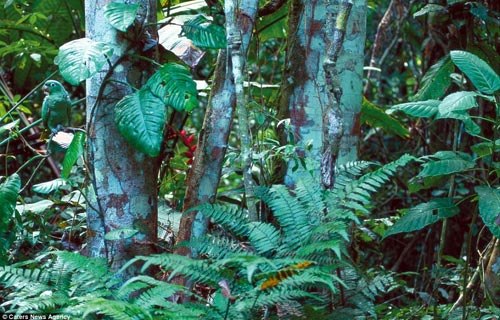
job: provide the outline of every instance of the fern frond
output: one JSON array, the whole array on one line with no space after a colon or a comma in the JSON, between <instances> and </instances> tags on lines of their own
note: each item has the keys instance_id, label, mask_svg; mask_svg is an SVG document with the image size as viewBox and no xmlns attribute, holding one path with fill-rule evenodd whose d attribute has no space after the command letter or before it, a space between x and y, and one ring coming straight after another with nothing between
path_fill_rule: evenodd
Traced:
<instances>
[{"instance_id":1,"label":"fern frond","mask_svg":"<svg viewBox=\"0 0 500 320\"><path fill-rule=\"evenodd\" d=\"M333 190L330 197L332 202L341 202L343 207L359 211L366 214L370 212L369 207L372 193L376 191L388 182L395 173L398 167L404 166L410 162L417 159L411 155L405 154L398 159L383 166L369 173L363 175L358 179L353 179L353 177L359 176L361 172L374 163L365 161L351 162L346 166L338 168L338 176Z\"/></svg>"},{"instance_id":2,"label":"fern frond","mask_svg":"<svg viewBox=\"0 0 500 320\"><path fill-rule=\"evenodd\" d=\"M191 240L189 243L189 246L193 252L197 252L199 256L199 254L203 254L207 255L211 258L216 259L222 259L227 257L231 255L239 254L243 254L248 251L243 247L241 243L228 237L221 237L213 235L206 235L199 238Z\"/></svg>"},{"instance_id":3,"label":"fern frond","mask_svg":"<svg viewBox=\"0 0 500 320\"><path fill-rule=\"evenodd\" d=\"M73 308L73 313L78 313L82 315L81 318L84 319L92 315L103 315L115 320L124 320L147 319L153 319L152 315L146 308L120 300L111 300L99 297L96 298L90 295L85 297L79 297L78 300L79 304Z\"/></svg>"},{"instance_id":4,"label":"fern frond","mask_svg":"<svg viewBox=\"0 0 500 320\"><path fill-rule=\"evenodd\" d=\"M288 252L292 252L298 249L302 244L306 242L312 229L312 225L309 222L309 218L307 208L301 203L297 197L292 195L285 185L274 185L266 192L256 191L256 195L261 197L273 210L273 215L275 216L283 230L283 244L287 247L285 251Z\"/></svg>"},{"instance_id":5,"label":"fern frond","mask_svg":"<svg viewBox=\"0 0 500 320\"><path fill-rule=\"evenodd\" d=\"M260 295L254 305L258 307L275 305L278 303L284 303L287 301L292 301L307 298L312 299L317 301L321 301L321 299L315 295L305 290L285 288L273 288Z\"/></svg>"},{"instance_id":6,"label":"fern frond","mask_svg":"<svg viewBox=\"0 0 500 320\"><path fill-rule=\"evenodd\" d=\"M297 252L296 256L303 258L316 258L314 257L324 254L334 252L338 259L342 259L342 254L347 255L347 252L345 248L345 241L340 238L332 238L334 239L329 239L325 241L318 242L314 242L300 248Z\"/></svg>"},{"instance_id":7,"label":"fern frond","mask_svg":"<svg viewBox=\"0 0 500 320\"><path fill-rule=\"evenodd\" d=\"M371 166L375 164L374 162L364 161L352 161L345 164L336 167L336 178L334 188L334 193L338 190L343 190L345 186L358 177L362 175L363 172Z\"/></svg>"},{"instance_id":8,"label":"fern frond","mask_svg":"<svg viewBox=\"0 0 500 320\"><path fill-rule=\"evenodd\" d=\"M323 288L327 288L334 294L338 293L338 289L333 282L333 278L329 274L312 270L314 271L306 271L302 273L298 273L293 276L286 279L279 285L286 286L293 288L300 288L305 289L310 288L310 289L314 288L316 289L321 287Z\"/></svg>"},{"instance_id":9,"label":"fern frond","mask_svg":"<svg viewBox=\"0 0 500 320\"><path fill-rule=\"evenodd\" d=\"M296 195L299 199L302 204L306 207L307 213L309 217L309 223L313 225L317 225L321 223L321 219L322 219L325 212L326 206L324 199L324 191L322 188L320 183L309 176L306 176L297 181L294 191Z\"/></svg>"},{"instance_id":10,"label":"fern frond","mask_svg":"<svg viewBox=\"0 0 500 320\"><path fill-rule=\"evenodd\" d=\"M259 222L253 222L248 224L250 232L248 236L251 243L258 253L264 255L268 253L277 251L280 243L280 234L278 230L272 225L267 223Z\"/></svg>"},{"instance_id":11,"label":"fern frond","mask_svg":"<svg viewBox=\"0 0 500 320\"><path fill-rule=\"evenodd\" d=\"M23 288L30 287L30 290L44 291L49 289L48 283L50 278L50 272L42 270L37 268L31 269L26 269L18 268L10 266L2 266L0 269L0 283L6 288L14 287L18 290L22 290ZM35 288L38 284L40 287L38 290Z\"/></svg>"},{"instance_id":12,"label":"fern frond","mask_svg":"<svg viewBox=\"0 0 500 320\"><path fill-rule=\"evenodd\" d=\"M247 217L246 212L241 208L235 205L223 204L214 204L206 203L192 209L198 210L208 217L212 219L216 223L221 225L227 228L237 236L246 236L248 233L248 229L246 225L250 222Z\"/></svg>"},{"instance_id":13,"label":"fern frond","mask_svg":"<svg viewBox=\"0 0 500 320\"><path fill-rule=\"evenodd\" d=\"M177 275L181 275L186 277L195 282L201 282L216 285L221 277L218 271L205 260L200 260L192 259L188 257L174 254L154 254L156 255L144 256L138 256L125 264L120 271L123 271L131 265L138 262L144 262L140 272L144 272L152 265L159 266L166 270L170 271L170 279Z\"/></svg>"}]
</instances>

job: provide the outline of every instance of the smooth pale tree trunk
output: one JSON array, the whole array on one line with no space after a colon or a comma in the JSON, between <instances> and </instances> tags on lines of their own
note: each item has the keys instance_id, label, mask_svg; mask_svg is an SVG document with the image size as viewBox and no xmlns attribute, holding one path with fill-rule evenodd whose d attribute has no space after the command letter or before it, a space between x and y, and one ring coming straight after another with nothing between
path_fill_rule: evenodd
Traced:
<instances>
[{"instance_id":1,"label":"smooth pale tree trunk","mask_svg":"<svg viewBox=\"0 0 500 320\"><path fill-rule=\"evenodd\" d=\"M329 45L333 40L329 38L329 34L326 29L327 0L290 0L288 46L283 84L281 107L280 113L282 117L289 117L292 125L295 144L299 140L302 144L311 143L311 150L298 149L298 156L303 157L309 156L317 166L316 176L320 175L319 165L322 159L323 137L323 116L329 107L328 87L323 64ZM342 124L342 138L337 147L336 163L340 164L357 159L357 148L359 129L359 115L362 99L362 77L363 55L366 27L366 1L355 1L348 20L345 38L336 63L336 70L340 83L342 93L340 97L339 112ZM305 171L299 170L295 171L289 166L285 176L285 184L292 187ZM332 19L336 19L336 11L339 6L339 1L333 1L333 5L328 9L333 15Z\"/></svg>"},{"instance_id":2,"label":"smooth pale tree trunk","mask_svg":"<svg viewBox=\"0 0 500 320\"><path fill-rule=\"evenodd\" d=\"M227 51L221 51L219 54L210 97L197 149L194 156L194 163L188 175L187 187L183 211L203 203L215 201L216 195L228 142L236 101L236 95L231 56L233 45L232 39L228 39L228 46ZM232 17L241 42L239 50L245 51L249 46L257 11L257 1L243 1L229 0L234 4L235 10L238 14ZM180 223L177 244L182 244L190 240L198 238L206 233L208 221L200 212L194 210L183 214ZM181 246L176 249L176 253L185 255L196 256L197 252L192 252L188 246Z\"/></svg>"},{"instance_id":3,"label":"smooth pale tree trunk","mask_svg":"<svg viewBox=\"0 0 500 320\"><path fill-rule=\"evenodd\" d=\"M343 134L340 143L337 164L344 164L358 159L358 146L360 129L360 125L359 121L362 101L363 82L364 51L366 36L366 20L367 2L363 0L354 0L347 24L346 32L341 51L340 51L336 65L339 79L342 90L342 94L340 102L340 107L342 111L343 123Z\"/></svg>"},{"instance_id":4,"label":"smooth pale tree trunk","mask_svg":"<svg viewBox=\"0 0 500 320\"><path fill-rule=\"evenodd\" d=\"M114 269L120 268L125 261L137 255L151 254L156 239L157 223L157 188L158 160L147 156L131 147L120 135L114 123L114 107L117 102L132 91L131 86L139 89L153 72L151 63L136 59L124 54L134 50L140 51L139 39L127 39L134 36L134 32L127 33L127 37L107 23L103 15L103 7L111 1L98 0L85 2L86 22L86 36L94 41L103 42L114 46L115 50L109 62L114 67L111 71L109 66L87 81L87 161L89 180L88 203L87 210L88 232L87 252L90 257L105 257ZM156 0L129 0L127 4L139 4L140 7L133 30L138 31L143 24L153 24L145 28L152 37L156 39ZM124 237L120 240L106 240L105 235L111 231L125 228L135 229L139 232L130 238ZM135 52L154 59L154 53Z\"/></svg>"},{"instance_id":5,"label":"smooth pale tree trunk","mask_svg":"<svg viewBox=\"0 0 500 320\"><path fill-rule=\"evenodd\" d=\"M225 1L226 30L227 32L228 46L230 49L232 65L232 75L234 79L236 96L236 107L238 118L238 130L240 141L240 157L242 165L243 177L243 182L245 190L245 196L249 220L254 221L258 220L257 210L254 197L254 183L252 175L253 158L252 153L253 147L247 107L247 101L244 90L244 68L248 50L249 40L252 33L251 26L239 25L238 21L240 12L239 1ZM250 15L253 20L255 19L258 7L258 0L249 0L242 3L243 11ZM246 27L248 30L241 31L241 27ZM242 36L247 37L243 43Z\"/></svg>"}]
</instances>

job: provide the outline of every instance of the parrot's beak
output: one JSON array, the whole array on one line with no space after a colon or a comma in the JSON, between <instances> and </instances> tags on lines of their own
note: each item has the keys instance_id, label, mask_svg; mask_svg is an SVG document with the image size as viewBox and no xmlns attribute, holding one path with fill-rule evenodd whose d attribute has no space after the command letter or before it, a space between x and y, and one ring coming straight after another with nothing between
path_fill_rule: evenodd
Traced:
<instances>
[{"instance_id":1,"label":"parrot's beak","mask_svg":"<svg viewBox=\"0 0 500 320\"><path fill-rule=\"evenodd\" d=\"M43 85L42 90L45 95L48 95L49 93L49 88L45 85Z\"/></svg>"}]
</instances>

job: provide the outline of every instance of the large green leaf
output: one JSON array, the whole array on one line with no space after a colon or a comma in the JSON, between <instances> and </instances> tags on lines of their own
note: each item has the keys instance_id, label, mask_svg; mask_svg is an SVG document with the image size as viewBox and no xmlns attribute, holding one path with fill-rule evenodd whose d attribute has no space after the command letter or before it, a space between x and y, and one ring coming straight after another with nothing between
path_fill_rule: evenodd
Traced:
<instances>
[{"instance_id":1,"label":"large green leaf","mask_svg":"<svg viewBox=\"0 0 500 320\"><path fill-rule=\"evenodd\" d=\"M45 199L34 203L24 204L18 205L16 206L16 210L21 214L25 213L26 212L31 212L39 214L43 213L45 211L54 205L54 202L50 200Z\"/></svg>"},{"instance_id":2,"label":"large green leaf","mask_svg":"<svg viewBox=\"0 0 500 320\"><path fill-rule=\"evenodd\" d=\"M287 13L289 9L288 6L284 5L278 10L272 13L258 18L256 23L255 32L258 37L260 42L262 43L270 39L286 38L287 22Z\"/></svg>"},{"instance_id":3,"label":"large green leaf","mask_svg":"<svg viewBox=\"0 0 500 320\"><path fill-rule=\"evenodd\" d=\"M478 186L474 188L479 197L479 213L483 221L490 231L495 237L500 238L499 216L500 214L500 190L485 186Z\"/></svg>"},{"instance_id":4,"label":"large green leaf","mask_svg":"<svg viewBox=\"0 0 500 320\"><path fill-rule=\"evenodd\" d=\"M487 94L491 94L500 89L500 78L496 72L483 60L473 54L468 52L455 50L450 53L451 58L456 66L468 77L476 88L481 92Z\"/></svg>"},{"instance_id":5,"label":"large green leaf","mask_svg":"<svg viewBox=\"0 0 500 320\"><path fill-rule=\"evenodd\" d=\"M398 120L387 114L380 108L363 97L363 102L361 108L361 117L360 119L361 123L365 123L372 127L380 128L388 133L398 135L398 136L408 138L409 136L409 132L407 128L400 122Z\"/></svg>"},{"instance_id":6,"label":"large green leaf","mask_svg":"<svg viewBox=\"0 0 500 320\"><path fill-rule=\"evenodd\" d=\"M424 227L434 223L441 219L451 217L459 213L459 208L453 203L453 199L449 198L439 198L430 201L430 202L420 204L412 208L405 210L406 211L402 217L392 226L388 229L384 235L384 238L399 233L411 232L423 229Z\"/></svg>"},{"instance_id":7,"label":"large green leaf","mask_svg":"<svg viewBox=\"0 0 500 320\"><path fill-rule=\"evenodd\" d=\"M198 15L193 19L186 21L182 27L183 33L186 37L193 41L193 44L201 48L206 48L221 49L226 48L226 37L224 28L220 26L215 24L202 15Z\"/></svg>"},{"instance_id":8,"label":"large green leaf","mask_svg":"<svg viewBox=\"0 0 500 320\"><path fill-rule=\"evenodd\" d=\"M481 158L483 157L492 155L494 152L498 152L500 149L500 139L497 139L497 140L489 142L482 142L475 144L471 146L471 150L479 157Z\"/></svg>"},{"instance_id":9,"label":"large green leaf","mask_svg":"<svg viewBox=\"0 0 500 320\"><path fill-rule=\"evenodd\" d=\"M174 63L167 63L154 73L147 82L146 86L149 86L154 94L163 99L166 105L180 111L190 111L199 105L198 104L196 84L192 78L190 71L181 65Z\"/></svg>"},{"instance_id":10,"label":"large green leaf","mask_svg":"<svg viewBox=\"0 0 500 320\"><path fill-rule=\"evenodd\" d=\"M0 227L3 229L9 222L15 209L17 197L19 192L21 188L21 183L19 175L15 174L8 176L4 181L2 177L0 188ZM0 230L1 233L6 230Z\"/></svg>"},{"instance_id":11,"label":"large green leaf","mask_svg":"<svg viewBox=\"0 0 500 320\"><path fill-rule=\"evenodd\" d=\"M33 184L32 190L39 193L44 194L48 194L54 191L67 184L67 180L60 178L59 178L46 182L41 183L34 185Z\"/></svg>"},{"instance_id":12,"label":"large green leaf","mask_svg":"<svg viewBox=\"0 0 500 320\"><path fill-rule=\"evenodd\" d=\"M446 118L447 115L455 112L460 111L468 110L474 107L478 106L476 98L478 93L467 91L460 91L447 95L443 100L438 106L439 114L438 118Z\"/></svg>"},{"instance_id":13,"label":"large green leaf","mask_svg":"<svg viewBox=\"0 0 500 320\"><path fill-rule=\"evenodd\" d=\"M66 179L70 176L71 169L79 157L83 155L84 151L85 133L81 131L76 131L63 159L63 168L61 174L62 179Z\"/></svg>"},{"instance_id":14,"label":"large green leaf","mask_svg":"<svg viewBox=\"0 0 500 320\"><path fill-rule=\"evenodd\" d=\"M431 66L422 79L421 85L418 91L412 100L416 101L420 101L432 99L437 99L441 98L449 87L451 83L451 79L450 74L454 71L454 67L452 61L448 55L440 60L435 64Z\"/></svg>"},{"instance_id":15,"label":"large green leaf","mask_svg":"<svg viewBox=\"0 0 500 320\"><path fill-rule=\"evenodd\" d=\"M425 15L431 13L439 13L439 12L443 13L447 12L446 7L443 6L438 4L426 4L425 6L413 14L413 18Z\"/></svg>"},{"instance_id":16,"label":"large green leaf","mask_svg":"<svg viewBox=\"0 0 500 320\"><path fill-rule=\"evenodd\" d=\"M12 122L10 122L4 125L0 126L0 134L1 134L7 131L10 131L15 128L19 125L20 119L17 119Z\"/></svg>"},{"instance_id":17,"label":"large green leaf","mask_svg":"<svg viewBox=\"0 0 500 320\"><path fill-rule=\"evenodd\" d=\"M427 100L425 101L412 102L395 105L386 110L386 113L391 114L395 111L401 111L411 116L417 117L428 118L433 116L437 113L439 104L442 102L438 100Z\"/></svg>"},{"instance_id":18,"label":"large green leaf","mask_svg":"<svg viewBox=\"0 0 500 320\"><path fill-rule=\"evenodd\" d=\"M106 62L108 57L112 54L113 48L109 45L104 43L96 42L87 38L74 40L69 42L60 47L59 52L54 61L58 65L61 74L67 82L73 85L77 85L82 81L90 78L98 72L99 72Z\"/></svg>"},{"instance_id":19,"label":"large green leaf","mask_svg":"<svg viewBox=\"0 0 500 320\"><path fill-rule=\"evenodd\" d=\"M166 115L165 105L162 100L155 95L148 87L142 89L126 96L115 105L115 122L120 133L128 142L138 150L152 157L158 156L163 138L163 132Z\"/></svg>"},{"instance_id":20,"label":"large green leaf","mask_svg":"<svg viewBox=\"0 0 500 320\"><path fill-rule=\"evenodd\" d=\"M466 171L471 169L475 167L475 163L470 155L461 152L445 151L439 151L433 155L420 158L423 160L427 160L427 162L422 165L423 169L418 176L421 177L427 177L434 176L451 174Z\"/></svg>"},{"instance_id":21,"label":"large green leaf","mask_svg":"<svg viewBox=\"0 0 500 320\"><path fill-rule=\"evenodd\" d=\"M473 135L479 135L481 131L481 128L473 121L471 117L467 112L466 110L459 110L452 112L448 112L447 114L443 115L439 112L435 119L455 119L463 121L465 125L465 131L470 134Z\"/></svg>"},{"instance_id":22,"label":"large green leaf","mask_svg":"<svg viewBox=\"0 0 500 320\"><path fill-rule=\"evenodd\" d=\"M126 32L128 28L132 25L136 17L137 12L139 8L139 4L131 4L111 2L104 7L104 16L108 22L115 28L123 32Z\"/></svg>"},{"instance_id":23,"label":"large green leaf","mask_svg":"<svg viewBox=\"0 0 500 320\"><path fill-rule=\"evenodd\" d=\"M122 240L130 238L139 232L138 230L131 228L119 228L121 229L116 229L106 233L105 238L107 240L114 241L118 240Z\"/></svg>"},{"instance_id":24,"label":"large green leaf","mask_svg":"<svg viewBox=\"0 0 500 320\"><path fill-rule=\"evenodd\" d=\"M32 10L45 18L39 18L32 22L36 29L41 30L49 36L55 43L59 44L63 43L71 38L71 35L74 31L74 17L68 13L70 9L70 5L67 0L45 0L43 1L34 1L33 4Z\"/></svg>"}]
</instances>

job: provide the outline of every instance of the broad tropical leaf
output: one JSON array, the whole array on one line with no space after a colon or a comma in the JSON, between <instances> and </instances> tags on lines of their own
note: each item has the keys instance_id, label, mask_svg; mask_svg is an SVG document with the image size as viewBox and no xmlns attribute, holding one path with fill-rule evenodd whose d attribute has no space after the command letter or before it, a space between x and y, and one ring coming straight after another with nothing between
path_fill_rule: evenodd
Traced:
<instances>
[{"instance_id":1,"label":"broad tropical leaf","mask_svg":"<svg viewBox=\"0 0 500 320\"><path fill-rule=\"evenodd\" d=\"M58 65L61 74L67 82L73 85L77 85L82 81L90 78L98 72L99 72L106 62L108 57L112 55L113 49L110 45L104 43L96 42L87 38L74 40L69 42L60 47L59 52L54 61Z\"/></svg>"},{"instance_id":2,"label":"broad tropical leaf","mask_svg":"<svg viewBox=\"0 0 500 320\"><path fill-rule=\"evenodd\" d=\"M70 176L71 169L79 157L83 155L84 151L85 133L81 131L76 131L63 159L63 168L61 174L62 179L66 179Z\"/></svg>"},{"instance_id":3,"label":"broad tropical leaf","mask_svg":"<svg viewBox=\"0 0 500 320\"><path fill-rule=\"evenodd\" d=\"M411 232L423 229L424 227L434 223L441 219L451 217L459 213L459 208L453 203L453 199L449 198L442 198L438 199L435 199L429 202L420 204L412 208L406 210L403 216L392 226L388 229L384 235L384 238L394 234L401 233Z\"/></svg>"},{"instance_id":4,"label":"broad tropical leaf","mask_svg":"<svg viewBox=\"0 0 500 320\"><path fill-rule=\"evenodd\" d=\"M215 24L202 15L198 15L198 16L191 20L185 22L182 28L184 35L188 38L193 41L194 45L203 48L222 49L226 48L226 37L224 28L220 26Z\"/></svg>"},{"instance_id":5,"label":"broad tropical leaf","mask_svg":"<svg viewBox=\"0 0 500 320\"><path fill-rule=\"evenodd\" d=\"M152 92L157 96L162 98L167 106L172 107L179 111L190 111L198 106L196 83L194 82L188 69L176 63L169 63L164 65L157 71L153 75L148 81L146 85L150 87Z\"/></svg>"},{"instance_id":6,"label":"broad tropical leaf","mask_svg":"<svg viewBox=\"0 0 500 320\"><path fill-rule=\"evenodd\" d=\"M455 119L463 121L465 125L465 131L471 135L479 135L481 132L481 128L473 121L471 117L467 112L466 110L457 110L459 111L450 112L442 116L440 112L436 117L436 119Z\"/></svg>"},{"instance_id":7,"label":"broad tropical leaf","mask_svg":"<svg viewBox=\"0 0 500 320\"><path fill-rule=\"evenodd\" d=\"M451 83L451 79L450 74L454 71L454 67L452 61L448 55L440 60L435 64L431 66L422 79L421 86L416 94L412 100L416 101L420 101L432 99L440 99L444 95L446 91L449 87Z\"/></svg>"},{"instance_id":8,"label":"broad tropical leaf","mask_svg":"<svg viewBox=\"0 0 500 320\"><path fill-rule=\"evenodd\" d=\"M137 12L139 8L139 4L131 4L111 2L104 7L104 15L107 21L115 28L123 32L126 32L128 28L132 25L136 17Z\"/></svg>"},{"instance_id":9,"label":"broad tropical leaf","mask_svg":"<svg viewBox=\"0 0 500 320\"><path fill-rule=\"evenodd\" d=\"M488 156L493 154L493 152L498 152L500 149L500 139L490 142L481 142L471 146L471 150L479 157L483 157Z\"/></svg>"},{"instance_id":10,"label":"broad tropical leaf","mask_svg":"<svg viewBox=\"0 0 500 320\"><path fill-rule=\"evenodd\" d=\"M0 126L0 134L5 133L3 132L9 131L17 127L20 121L20 119L16 119L15 121L7 123L7 124Z\"/></svg>"},{"instance_id":11,"label":"broad tropical leaf","mask_svg":"<svg viewBox=\"0 0 500 320\"><path fill-rule=\"evenodd\" d=\"M163 138L163 130L165 123L166 113L165 106L162 100L155 95L148 87L146 87L125 97L118 102L115 107L115 122L122 136L136 149L152 157L156 157L160 153L160 149Z\"/></svg>"},{"instance_id":12,"label":"broad tropical leaf","mask_svg":"<svg viewBox=\"0 0 500 320\"><path fill-rule=\"evenodd\" d=\"M60 178L58 178L53 180L46 182L33 185L32 190L39 193L44 194L48 194L54 191L67 184L67 180Z\"/></svg>"},{"instance_id":13,"label":"broad tropical leaf","mask_svg":"<svg viewBox=\"0 0 500 320\"><path fill-rule=\"evenodd\" d=\"M428 118L433 116L437 113L439 104L442 102L438 100L427 100L425 101L412 102L395 105L389 108L385 113L391 114L395 111L401 111L411 116L417 117Z\"/></svg>"},{"instance_id":14,"label":"broad tropical leaf","mask_svg":"<svg viewBox=\"0 0 500 320\"><path fill-rule=\"evenodd\" d=\"M479 213L483 221L493 235L498 238L500 237L499 216L500 218L500 190L485 186L477 186L475 189L479 197Z\"/></svg>"},{"instance_id":15,"label":"broad tropical leaf","mask_svg":"<svg viewBox=\"0 0 500 320\"><path fill-rule=\"evenodd\" d=\"M15 208L18 194L21 188L21 183L19 175L14 174L3 180L2 178L2 183L0 185L0 227L4 227L10 220ZM1 231L5 230L0 230Z\"/></svg>"},{"instance_id":16,"label":"broad tropical leaf","mask_svg":"<svg viewBox=\"0 0 500 320\"><path fill-rule=\"evenodd\" d=\"M439 12L445 12L447 11L446 7L443 6L438 4L426 4L423 8L413 14L413 17L417 17L425 15L430 13Z\"/></svg>"},{"instance_id":17,"label":"broad tropical leaf","mask_svg":"<svg viewBox=\"0 0 500 320\"><path fill-rule=\"evenodd\" d=\"M446 118L450 114L470 109L478 106L476 99L477 93L468 91L460 91L447 95L443 100L438 106L439 114L438 118Z\"/></svg>"},{"instance_id":18,"label":"broad tropical leaf","mask_svg":"<svg viewBox=\"0 0 500 320\"><path fill-rule=\"evenodd\" d=\"M155 95L147 87L126 96L115 105L115 122L120 133L128 142L138 150L152 157L159 155L161 145L163 138L163 132L166 115L165 105L162 100Z\"/></svg>"},{"instance_id":19,"label":"broad tropical leaf","mask_svg":"<svg viewBox=\"0 0 500 320\"><path fill-rule=\"evenodd\" d=\"M24 204L18 205L17 204L16 209L21 215L25 212L31 212L39 214L43 213L46 210L54 205L54 202L50 200L45 199L34 203Z\"/></svg>"},{"instance_id":20,"label":"broad tropical leaf","mask_svg":"<svg viewBox=\"0 0 500 320\"><path fill-rule=\"evenodd\" d=\"M120 240L127 239L133 236L139 232L138 230L131 228L119 228L121 229L116 229L106 233L105 238L107 240Z\"/></svg>"},{"instance_id":21,"label":"broad tropical leaf","mask_svg":"<svg viewBox=\"0 0 500 320\"><path fill-rule=\"evenodd\" d=\"M450 52L450 54L454 64L468 77L476 88L481 92L487 94L491 94L500 89L500 78L496 72L483 60L471 53L463 51L455 50Z\"/></svg>"},{"instance_id":22,"label":"broad tropical leaf","mask_svg":"<svg viewBox=\"0 0 500 320\"><path fill-rule=\"evenodd\" d=\"M465 153L460 152L446 151L440 151L430 156L421 157L422 160L427 159L426 163L422 165L423 169L418 176L421 177L428 177L433 176L444 175L466 171L471 169L475 167L475 163L469 155ZM439 160L434 160L431 158L436 158Z\"/></svg>"},{"instance_id":23,"label":"broad tropical leaf","mask_svg":"<svg viewBox=\"0 0 500 320\"><path fill-rule=\"evenodd\" d=\"M397 135L401 137L408 138L409 136L409 132L407 128L400 122L396 119L386 113L380 108L374 104L363 97L363 102L361 108L361 116L360 121L372 127L380 128L390 134Z\"/></svg>"}]
</instances>

